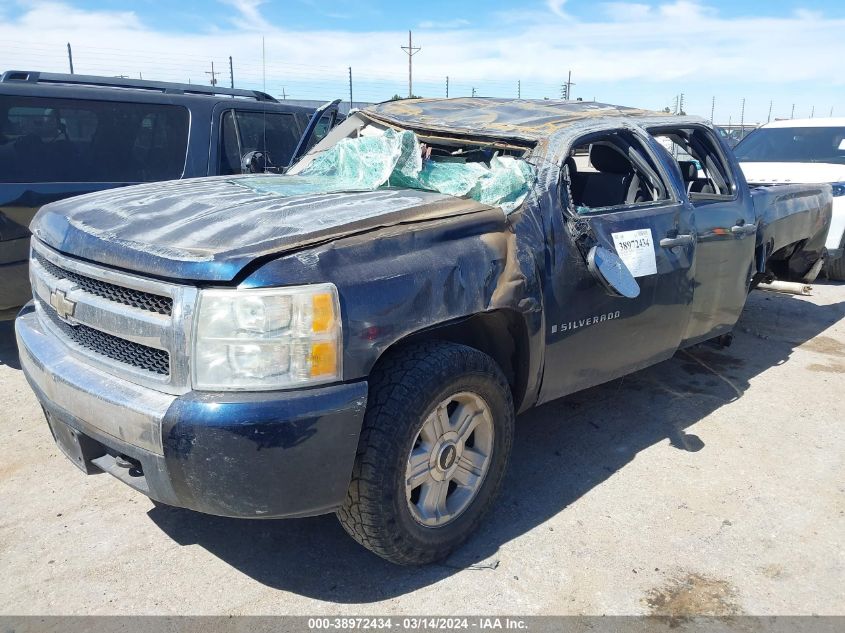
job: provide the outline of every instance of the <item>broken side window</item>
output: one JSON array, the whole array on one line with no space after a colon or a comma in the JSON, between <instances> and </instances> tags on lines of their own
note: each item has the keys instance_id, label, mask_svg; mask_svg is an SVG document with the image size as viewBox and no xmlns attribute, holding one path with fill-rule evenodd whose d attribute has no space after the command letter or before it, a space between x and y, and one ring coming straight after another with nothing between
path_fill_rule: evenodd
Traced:
<instances>
[{"instance_id":1,"label":"broken side window","mask_svg":"<svg viewBox=\"0 0 845 633\"><path fill-rule=\"evenodd\" d=\"M689 126L681 128L663 127L651 130L657 140L663 144L676 160L681 172L691 204L698 205L709 201L731 199L735 196L735 186L732 173L712 131L703 126Z\"/></svg>"},{"instance_id":2,"label":"broken side window","mask_svg":"<svg viewBox=\"0 0 845 633\"><path fill-rule=\"evenodd\" d=\"M580 214L586 214L633 207L671 199L670 192L642 144L634 135L623 130L589 135L575 143L564 165L562 176L569 194L572 209Z\"/></svg>"}]
</instances>

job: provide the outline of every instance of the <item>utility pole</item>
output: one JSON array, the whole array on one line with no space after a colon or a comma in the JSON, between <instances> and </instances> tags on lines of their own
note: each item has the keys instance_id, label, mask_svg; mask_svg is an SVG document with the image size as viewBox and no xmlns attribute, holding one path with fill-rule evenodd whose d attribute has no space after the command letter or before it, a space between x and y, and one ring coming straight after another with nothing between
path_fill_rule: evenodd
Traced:
<instances>
[{"instance_id":1,"label":"utility pole","mask_svg":"<svg viewBox=\"0 0 845 633\"><path fill-rule=\"evenodd\" d=\"M685 114L684 107L684 97L685 97L684 93L680 93L679 104L679 112L680 116Z\"/></svg>"},{"instance_id":2,"label":"utility pole","mask_svg":"<svg viewBox=\"0 0 845 633\"><path fill-rule=\"evenodd\" d=\"M673 114L678 115L679 111L679 95L675 95L674 102L674 107Z\"/></svg>"},{"instance_id":3,"label":"utility pole","mask_svg":"<svg viewBox=\"0 0 845 633\"><path fill-rule=\"evenodd\" d=\"M446 98L449 98L449 76L446 76Z\"/></svg>"},{"instance_id":4,"label":"utility pole","mask_svg":"<svg viewBox=\"0 0 845 633\"><path fill-rule=\"evenodd\" d=\"M233 63L233 61L232 56L229 56L229 60L230 82L230 88L234 89Z\"/></svg>"},{"instance_id":5,"label":"utility pole","mask_svg":"<svg viewBox=\"0 0 845 633\"><path fill-rule=\"evenodd\" d=\"M471 96L474 97L476 96L476 88L474 87L472 87L472 91Z\"/></svg>"},{"instance_id":6,"label":"utility pole","mask_svg":"<svg viewBox=\"0 0 845 633\"><path fill-rule=\"evenodd\" d=\"M521 80L518 80L517 89L517 94L518 92L517 98L520 99L521 99Z\"/></svg>"},{"instance_id":7,"label":"utility pole","mask_svg":"<svg viewBox=\"0 0 845 633\"><path fill-rule=\"evenodd\" d=\"M770 105L768 115L767 122L770 122L771 120L772 111L773 105L773 101L770 100Z\"/></svg>"},{"instance_id":8,"label":"utility pole","mask_svg":"<svg viewBox=\"0 0 845 633\"><path fill-rule=\"evenodd\" d=\"M69 64L70 74L74 74L74 70L71 45L68 41L67 45L67 49L68 57Z\"/></svg>"},{"instance_id":9,"label":"utility pole","mask_svg":"<svg viewBox=\"0 0 845 633\"><path fill-rule=\"evenodd\" d=\"M283 85L282 90L282 99L285 100L286 100L286 89Z\"/></svg>"},{"instance_id":10,"label":"utility pole","mask_svg":"<svg viewBox=\"0 0 845 633\"><path fill-rule=\"evenodd\" d=\"M412 43L412 33L409 29L409 38L407 47L403 46L399 48L405 51L408 56L409 65L408 82L408 98L413 98L412 77L412 57L421 50L421 47L414 47Z\"/></svg>"},{"instance_id":11,"label":"utility pole","mask_svg":"<svg viewBox=\"0 0 845 633\"><path fill-rule=\"evenodd\" d=\"M572 98L571 88L574 84L571 80L572 72L570 69L568 72L568 78L566 84L566 88L565 95L564 99L567 100Z\"/></svg>"},{"instance_id":12,"label":"utility pole","mask_svg":"<svg viewBox=\"0 0 845 633\"><path fill-rule=\"evenodd\" d=\"M711 115L710 120L711 124L714 123L715 102L715 96L712 97L711 106Z\"/></svg>"},{"instance_id":13,"label":"utility pole","mask_svg":"<svg viewBox=\"0 0 845 633\"><path fill-rule=\"evenodd\" d=\"M353 100L352 77L352 68L348 66L349 86L349 94L350 112L352 109Z\"/></svg>"},{"instance_id":14,"label":"utility pole","mask_svg":"<svg viewBox=\"0 0 845 633\"><path fill-rule=\"evenodd\" d=\"M742 100L741 111L741 115L740 128L741 126L740 134L740 138L741 140L744 136L744 116L745 104L746 100L744 97Z\"/></svg>"},{"instance_id":15,"label":"utility pole","mask_svg":"<svg viewBox=\"0 0 845 633\"><path fill-rule=\"evenodd\" d=\"M209 74L211 76L210 85L215 86L218 84L216 76L221 73L219 73L214 71L214 63L212 60L211 65L211 71L206 71L205 74Z\"/></svg>"},{"instance_id":16,"label":"utility pole","mask_svg":"<svg viewBox=\"0 0 845 633\"><path fill-rule=\"evenodd\" d=\"M814 113L815 107L813 104L811 111L810 118L812 118L814 117Z\"/></svg>"},{"instance_id":17,"label":"utility pole","mask_svg":"<svg viewBox=\"0 0 845 633\"><path fill-rule=\"evenodd\" d=\"M795 104L793 102L792 107L792 109L790 118L793 119L794 119Z\"/></svg>"}]
</instances>

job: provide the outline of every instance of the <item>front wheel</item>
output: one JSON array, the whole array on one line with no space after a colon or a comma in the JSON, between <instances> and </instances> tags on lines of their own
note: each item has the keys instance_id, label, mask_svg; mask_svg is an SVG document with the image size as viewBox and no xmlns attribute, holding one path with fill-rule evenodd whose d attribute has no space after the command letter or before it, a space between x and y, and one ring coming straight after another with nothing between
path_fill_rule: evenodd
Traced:
<instances>
[{"instance_id":1,"label":"front wheel","mask_svg":"<svg viewBox=\"0 0 845 633\"><path fill-rule=\"evenodd\" d=\"M369 400L349 492L338 516L345 530L362 545L391 562L407 565L424 564L445 558L478 527L500 488L512 444L514 416L510 387L497 364L486 354L465 346L440 342L428 342L407 347L387 357L371 376Z\"/></svg>"}]
</instances>

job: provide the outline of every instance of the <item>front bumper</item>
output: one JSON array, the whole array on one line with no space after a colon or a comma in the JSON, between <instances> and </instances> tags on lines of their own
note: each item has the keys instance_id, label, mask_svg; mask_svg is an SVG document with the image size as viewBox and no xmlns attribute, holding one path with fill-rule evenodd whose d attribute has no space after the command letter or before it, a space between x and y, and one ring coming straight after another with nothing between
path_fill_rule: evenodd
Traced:
<instances>
[{"instance_id":1,"label":"front bumper","mask_svg":"<svg viewBox=\"0 0 845 633\"><path fill-rule=\"evenodd\" d=\"M191 392L182 396L161 393L100 371L69 355L63 343L44 330L30 305L16 319L16 334L23 371L44 409L55 440L68 457L87 473L105 471L161 503L224 516L252 518L307 516L331 512L343 503L350 479L366 403L367 385L364 381L305 390L282 392L240 393Z\"/></svg>"}]
</instances>

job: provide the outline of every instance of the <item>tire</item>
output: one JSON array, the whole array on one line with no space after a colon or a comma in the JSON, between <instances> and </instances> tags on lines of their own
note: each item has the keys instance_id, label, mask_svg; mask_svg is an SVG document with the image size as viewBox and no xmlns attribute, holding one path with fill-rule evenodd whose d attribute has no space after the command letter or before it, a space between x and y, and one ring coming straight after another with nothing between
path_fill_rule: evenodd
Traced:
<instances>
[{"instance_id":1,"label":"tire","mask_svg":"<svg viewBox=\"0 0 845 633\"><path fill-rule=\"evenodd\" d=\"M826 263L825 268L828 279L839 281L845 281L845 255L841 255L835 259L829 260Z\"/></svg>"},{"instance_id":2,"label":"tire","mask_svg":"<svg viewBox=\"0 0 845 633\"><path fill-rule=\"evenodd\" d=\"M370 379L369 398L352 477L345 502L337 514L344 529L362 545L388 561L401 565L421 565L444 559L475 531L492 505L501 486L513 440L514 414L511 390L500 368L489 356L470 347L433 341L410 345L390 354L378 364ZM424 482L412 489L417 480ZM464 435L454 435L463 428Z\"/></svg>"}]
</instances>

